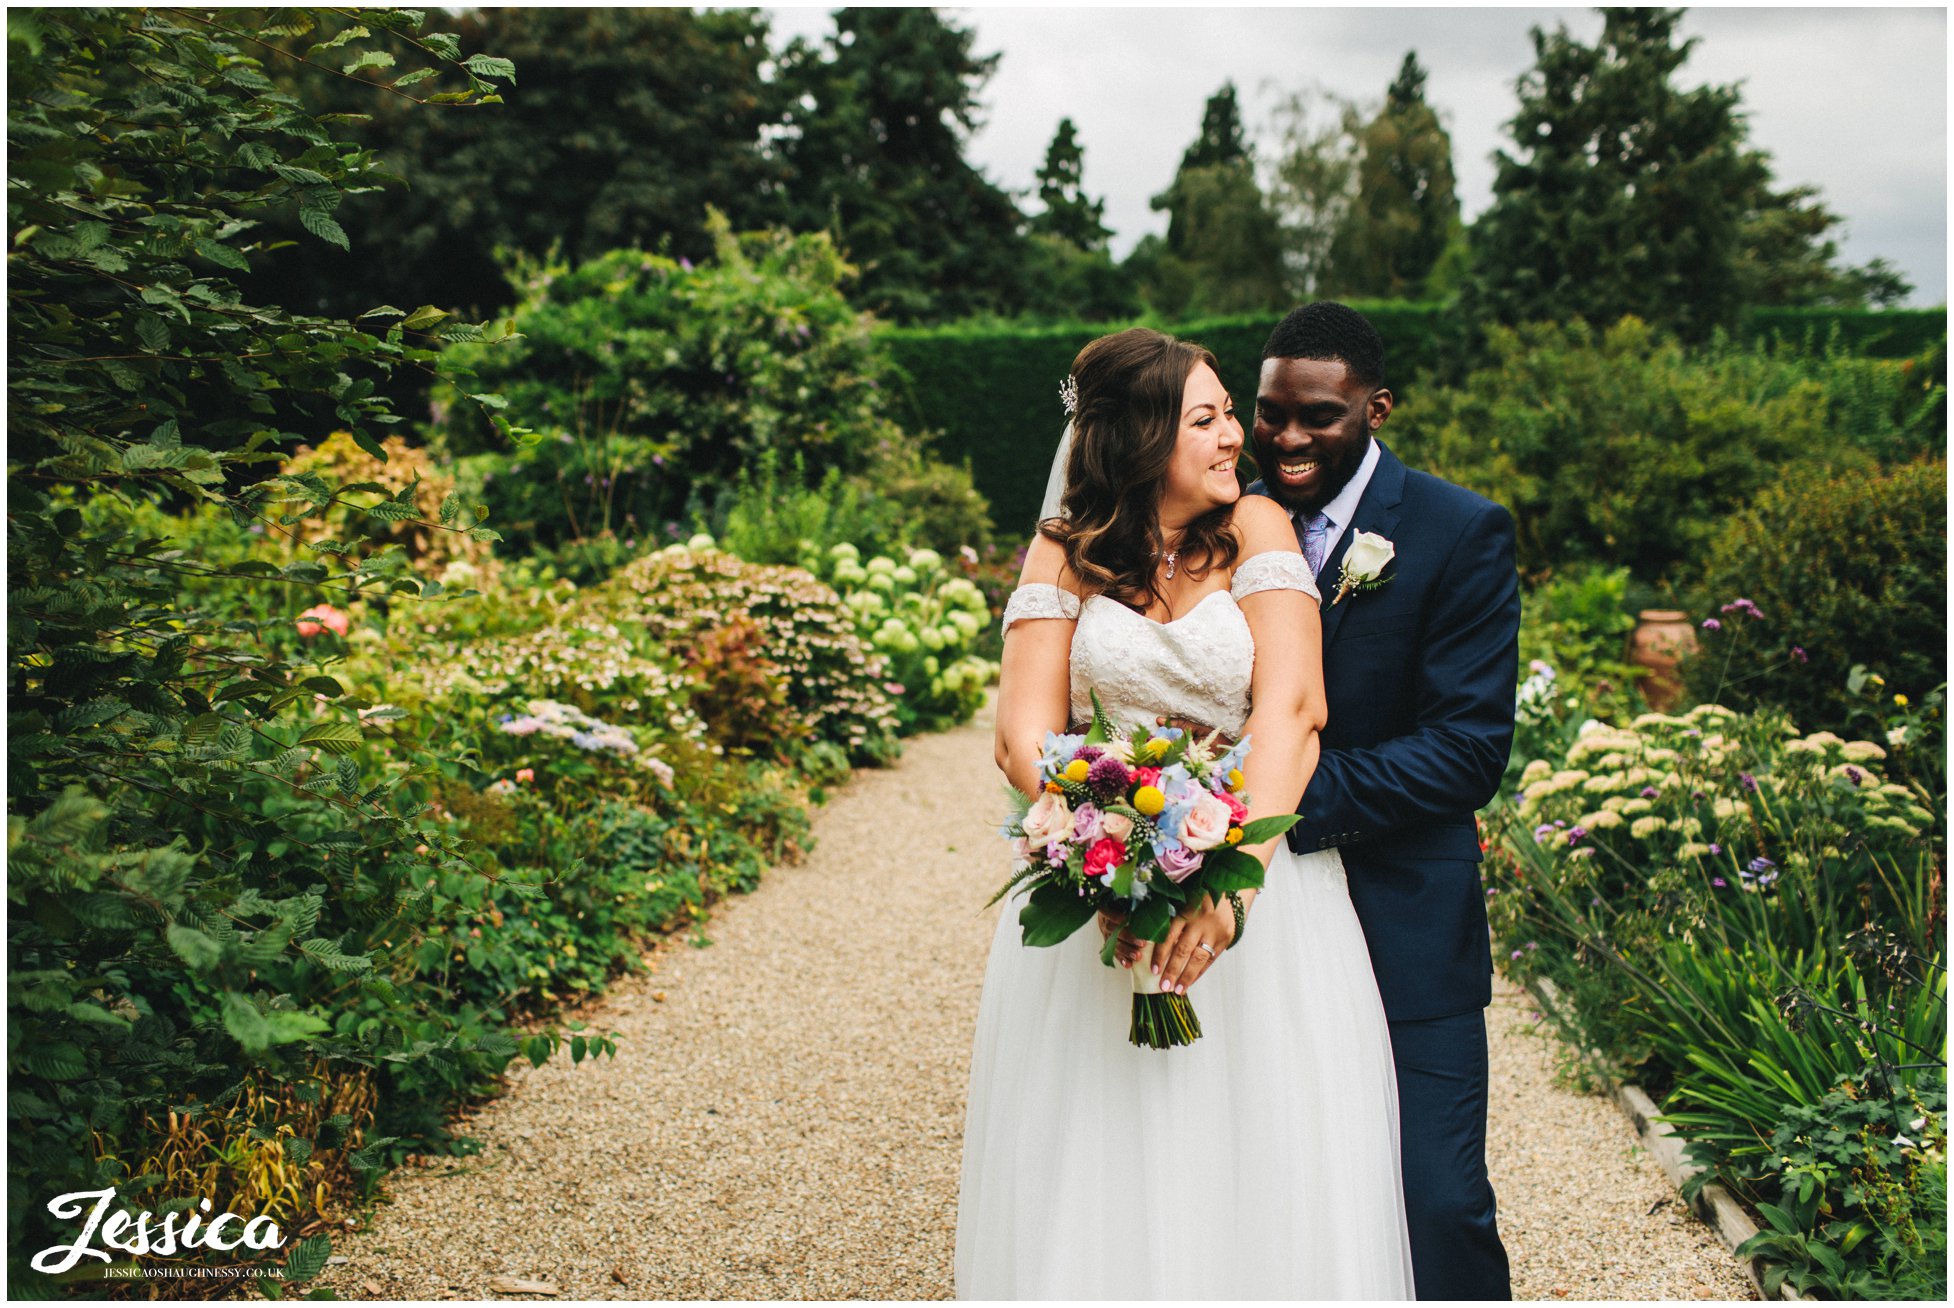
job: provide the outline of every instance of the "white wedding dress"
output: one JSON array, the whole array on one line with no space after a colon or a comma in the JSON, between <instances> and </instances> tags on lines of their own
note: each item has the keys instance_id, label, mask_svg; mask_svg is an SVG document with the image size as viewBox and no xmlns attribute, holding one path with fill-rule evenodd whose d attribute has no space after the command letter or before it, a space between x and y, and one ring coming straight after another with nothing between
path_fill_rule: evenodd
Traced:
<instances>
[{"instance_id":1,"label":"white wedding dress","mask_svg":"<svg viewBox=\"0 0 1954 1308\"><path fill-rule=\"evenodd\" d=\"M1387 1024L1337 852L1298 856L1279 842L1242 936L1188 992L1204 1033L1193 1045L1159 1051L1129 1044L1131 974L1099 962L1100 933L1091 922L1057 947L1024 947L1014 897L1003 904L981 993L967 1109L955 1258L956 1296L967 1299L1366 1299L1414 1297L1401 1193L1395 1082ZM1012 594L1003 619L1076 618L1070 658L1072 720L1088 720L1092 688L1116 722L1142 722L1167 712L1241 736L1248 714L1254 641L1237 599L1266 587L1317 591L1299 554L1272 551L1240 563L1229 591L1212 593L1171 623L1158 623L1103 595L1080 600L1052 585L1026 584Z\"/></svg>"}]
</instances>

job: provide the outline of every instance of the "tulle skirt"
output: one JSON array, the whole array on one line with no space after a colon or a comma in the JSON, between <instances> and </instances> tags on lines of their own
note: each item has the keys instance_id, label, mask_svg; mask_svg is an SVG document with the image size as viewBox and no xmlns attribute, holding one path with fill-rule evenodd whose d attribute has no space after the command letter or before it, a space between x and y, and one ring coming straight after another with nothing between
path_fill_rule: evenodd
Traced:
<instances>
[{"instance_id":1,"label":"tulle skirt","mask_svg":"<svg viewBox=\"0 0 1954 1308\"><path fill-rule=\"evenodd\" d=\"M980 1001L966 1119L955 1259L956 1294L962 1299L1411 1299L1413 1287L1401 1192L1395 1080L1386 1020L1337 852L1298 856L1279 844L1238 950L1228 950L1188 992L1204 1032L1192 1045L1163 1051L1130 1045L1131 975L1098 962L1099 932L1091 923L1058 947L1021 945L1015 899L1006 902L993 942Z\"/></svg>"}]
</instances>

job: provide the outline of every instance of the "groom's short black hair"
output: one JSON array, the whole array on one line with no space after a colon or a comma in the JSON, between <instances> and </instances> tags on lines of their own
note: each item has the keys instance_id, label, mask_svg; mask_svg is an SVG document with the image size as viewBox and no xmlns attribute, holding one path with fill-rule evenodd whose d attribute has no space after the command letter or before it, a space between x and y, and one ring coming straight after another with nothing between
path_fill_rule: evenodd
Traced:
<instances>
[{"instance_id":1,"label":"groom's short black hair","mask_svg":"<svg viewBox=\"0 0 1954 1308\"><path fill-rule=\"evenodd\" d=\"M1333 301L1320 301L1297 307L1282 319L1266 342L1262 357L1342 361L1353 378L1374 389L1384 385L1384 348L1381 338L1364 314Z\"/></svg>"}]
</instances>

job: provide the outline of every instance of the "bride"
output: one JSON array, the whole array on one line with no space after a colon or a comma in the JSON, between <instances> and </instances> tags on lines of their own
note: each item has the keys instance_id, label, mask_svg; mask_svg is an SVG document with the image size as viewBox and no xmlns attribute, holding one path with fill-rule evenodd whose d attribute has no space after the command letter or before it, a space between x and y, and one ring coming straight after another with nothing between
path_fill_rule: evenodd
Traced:
<instances>
[{"instance_id":1,"label":"bride","mask_svg":"<svg viewBox=\"0 0 1954 1308\"><path fill-rule=\"evenodd\" d=\"M1155 951L1161 987L1192 996L1203 1037L1168 1051L1128 1043L1131 976L1099 962L1100 934L1082 930L1055 947L1024 947L1014 911L1001 914L982 988L968 1100L955 1259L956 1295L965 1299L1234 1298L1412 1298L1412 1275L1399 1178L1396 1090L1386 1019L1336 850L1297 856L1279 839L1249 850L1268 868L1262 892L1189 906ZM1045 733L1088 719L1090 689L1119 723L1171 719L1253 739L1244 771L1252 818L1294 811L1315 763L1324 711L1317 591L1286 515L1271 499L1241 497L1234 469L1244 438L1211 353L1144 328L1094 340L1075 359L1076 414L1064 462L1062 516L1042 522L1006 608L996 757L1010 784L1034 795ZM1132 940L1121 938L1122 967L1137 957Z\"/></svg>"}]
</instances>

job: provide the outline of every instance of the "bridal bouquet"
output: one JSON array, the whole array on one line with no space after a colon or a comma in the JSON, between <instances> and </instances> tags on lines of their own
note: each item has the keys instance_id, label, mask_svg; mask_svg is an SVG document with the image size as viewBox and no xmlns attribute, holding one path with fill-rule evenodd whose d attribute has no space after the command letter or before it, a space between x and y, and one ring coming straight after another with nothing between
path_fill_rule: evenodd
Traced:
<instances>
[{"instance_id":1,"label":"bridal bouquet","mask_svg":"<svg viewBox=\"0 0 1954 1308\"><path fill-rule=\"evenodd\" d=\"M1247 737L1216 756L1213 733L1202 741L1176 728L1117 728L1108 718L1094 692L1092 728L1084 734L1048 733L1040 766L1041 793L1034 801L1012 788L1013 815L1000 830L1014 849L1014 873L990 903L1020 889L1030 893L1019 917L1026 946L1050 946L1063 941L1105 909L1126 916L1126 930L1147 944L1131 971L1135 988L1130 1039L1138 1047L1161 1048L1190 1043L1201 1031L1187 996L1160 992L1149 965L1153 945L1163 940L1175 911L1207 894L1217 903L1230 891L1261 887L1264 870L1260 860L1240 849L1286 832L1299 818L1291 814L1248 821L1241 766L1250 749ZM1112 966L1116 935L1101 950L1102 963Z\"/></svg>"}]
</instances>

